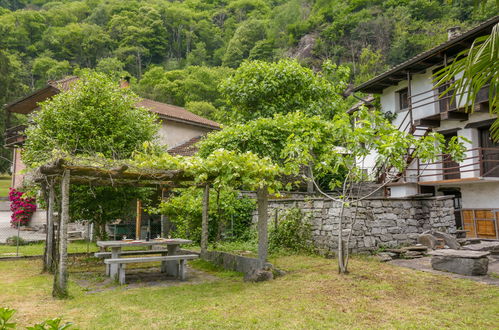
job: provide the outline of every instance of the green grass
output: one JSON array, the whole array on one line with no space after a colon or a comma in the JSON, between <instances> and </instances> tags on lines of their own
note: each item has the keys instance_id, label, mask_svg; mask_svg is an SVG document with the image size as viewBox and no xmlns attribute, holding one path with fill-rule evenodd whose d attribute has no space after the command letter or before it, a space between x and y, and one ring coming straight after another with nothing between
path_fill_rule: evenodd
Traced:
<instances>
[{"instance_id":1,"label":"green grass","mask_svg":"<svg viewBox=\"0 0 499 330\"><path fill-rule=\"evenodd\" d=\"M84 241L73 241L68 244L68 253L78 253L95 252L99 250L95 243L88 243ZM44 243L35 243L19 246L19 254L22 256L32 256L43 255L44 251ZM0 245L0 257L5 256L12 256L13 253L16 253L16 246L4 245Z\"/></svg>"},{"instance_id":2,"label":"green grass","mask_svg":"<svg viewBox=\"0 0 499 330\"><path fill-rule=\"evenodd\" d=\"M335 261L313 256L283 256L272 258L271 262L288 272L286 276L265 283L246 283L236 274L224 272L202 261L190 264L216 275L218 280L204 283L164 287L157 286L134 288L114 286L104 291L91 293L71 280L70 286L71 299L57 300L51 298L52 276L40 273L41 262L30 260L5 261L0 263L0 305L18 309L14 319L21 326L33 324L47 318L60 317L75 324L79 329L154 329L177 328L199 329L222 328L260 329L291 328L433 328L495 328L499 322L499 288L471 281L451 278L383 264L367 257L353 257L349 275L338 275ZM91 257L72 264L70 279L74 280L84 269L90 269ZM102 265L95 269L103 273Z\"/></svg>"},{"instance_id":3,"label":"green grass","mask_svg":"<svg viewBox=\"0 0 499 330\"><path fill-rule=\"evenodd\" d=\"M0 175L0 197L8 197L9 192L9 188L11 185L11 176L7 175Z\"/></svg>"}]
</instances>

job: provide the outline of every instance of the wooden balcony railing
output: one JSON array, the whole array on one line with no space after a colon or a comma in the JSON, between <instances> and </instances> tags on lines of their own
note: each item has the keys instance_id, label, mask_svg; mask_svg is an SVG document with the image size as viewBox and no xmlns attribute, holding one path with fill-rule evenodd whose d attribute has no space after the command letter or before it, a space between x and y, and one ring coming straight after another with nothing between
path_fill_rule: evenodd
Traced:
<instances>
[{"instance_id":1,"label":"wooden balcony railing","mask_svg":"<svg viewBox=\"0 0 499 330\"><path fill-rule=\"evenodd\" d=\"M6 147L13 147L22 145L24 142L26 137L25 132L26 127L27 129L27 125L19 125L6 129L4 136L5 140L4 145Z\"/></svg>"},{"instance_id":2,"label":"wooden balcony railing","mask_svg":"<svg viewBox=\"0 0 499 330\"><path fill-rule=\"evenodd\" d=\"M410 168L406 169L405 178L416 177L418 181L427 181L421 178L435 177L438 180L450 180L462 178L462 174L472 172L476 174L477 176L485 178L490 177L499 177L499 147L493 148L480 148L467 149L467 154L471 154L471 156L466 157L459 163L451 159L449 155L437 155L441 160L429 163L419 163L417 168Z\"/></svg>"}]
</instances>

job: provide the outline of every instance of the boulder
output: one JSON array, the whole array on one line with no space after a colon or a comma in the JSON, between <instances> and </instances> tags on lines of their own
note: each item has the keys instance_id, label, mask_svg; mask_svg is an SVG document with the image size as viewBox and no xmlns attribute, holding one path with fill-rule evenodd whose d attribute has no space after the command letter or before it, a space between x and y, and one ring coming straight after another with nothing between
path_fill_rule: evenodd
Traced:
<instances>
[{"instance_id":1,"label":"boulder","mask_svg":"<svg viewBox=\"0 0 499 330\"><path fill-rule=\"evenodd\" d=\"M437 238L440 238L444 240L446 245L451 249L461 249L461 245L459 243L456 238L449 234L438 231L435 231L431 234Z\"/></svg>"},{"instance_id":2,"label":"boulder","mask_svg":"<svg viewBox=\"0 0 499 330\"><path fill-rule=\"evenodd\" d=\"M255 270L245 274L244 279L244 281L257 282L261 282L271 280L273 279L273 275L272 271L266 270Z\"/></svg>"},{"instance_id":3,"label":"boulder","mask_svg":"<svg viewBox=\"0 0 499 330\"><path fill-rule=\"evenodd\" d=\"M431 262L432 268L436 270L445 271L463 275L473 276L482 275L486 275L488 270L488 260L487 256L491 253L487 252L462 250L445 249L447 250L437 250L429 253L432 257Z\"/></svg>"},{"instance_id":4,"label":"boulder","mask_svg":"<svg viewBox=\"0 0 499 330\"><path fill-rule=\"evenodd\" d=\"M418 243L423 245L430 249L434 249L439 245L437 240L433 235L429 234L421 234L420 236L419 234L417 241Z\"/></svg>"},{"instance_id":5,"label":"boulder","mask_svg":"<svg viewBox=\"0 0 499 330\"><path fill-rule=\"evenodd\" d=\"M391 261L392 259L392 258L388 253L382 252L377 254L378 259L380 262L384 262Z\"/></svg>"}]
</instances>

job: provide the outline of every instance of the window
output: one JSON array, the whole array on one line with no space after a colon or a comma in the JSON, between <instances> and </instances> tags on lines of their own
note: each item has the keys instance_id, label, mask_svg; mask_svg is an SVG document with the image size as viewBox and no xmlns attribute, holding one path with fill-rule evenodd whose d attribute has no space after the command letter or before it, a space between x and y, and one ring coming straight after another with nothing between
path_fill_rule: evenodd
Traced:
<instances>
[{"instance_id":1,"label":"window","mask_svg":"<svg viewBox=\"0 0 499 330\"><path fill-rule=\"evenodd\" d=\"M409 97L408 88L403 88L405 89L400 90L397 92L398 96L398 111L403 111L409 108Z\"/></svg>"}]
</instances>

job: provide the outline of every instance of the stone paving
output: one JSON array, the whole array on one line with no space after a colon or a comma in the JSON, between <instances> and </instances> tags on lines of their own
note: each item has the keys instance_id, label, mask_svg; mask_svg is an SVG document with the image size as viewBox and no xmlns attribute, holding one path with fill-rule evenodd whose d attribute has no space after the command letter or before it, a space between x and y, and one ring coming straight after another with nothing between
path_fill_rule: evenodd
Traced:
<instances>
[{"instance_id":1,"label":"stone paving","mask_svg":"<svg viewBox=\"0 0 499 330\"><path fill-rule=\"evenodd\" d=\"M7 239L7 238L18 235L18 230L16 228L12 228L10 224L10 220L11 212L9 211L0 211L0 244L5 244ZM28 242L40 241L45 239L45 234L40 232L30 231L19 231L19 234L21 238Z\"/></svg>"},{"instance_id":2,"label":"stone paving","mask_svg":"<svg viewBox=\"0 0 499 330\"><path fill-rule=\"evenodd\" d=\"M479 276L472 276L462 275L446 272L436 270L432 269L431 262L431 257L423 257L425 258L411 259L397 259L387 262L393 265L409 268L441 275L448 276L454 278L458 278L472 280L478 282L499 286L499 260L495 257L489 257L488 271L487 275Z\"/></svg>"}]
</instances>

